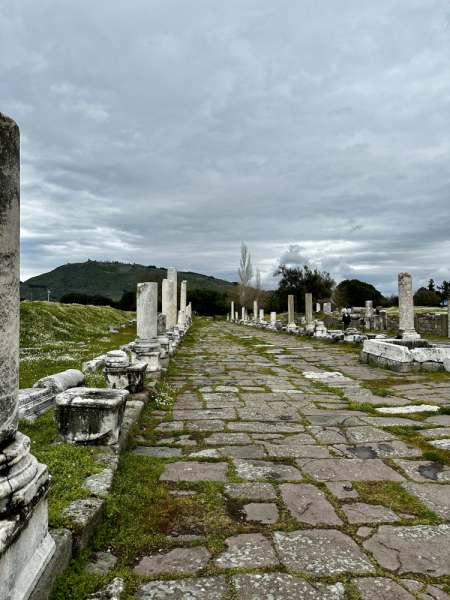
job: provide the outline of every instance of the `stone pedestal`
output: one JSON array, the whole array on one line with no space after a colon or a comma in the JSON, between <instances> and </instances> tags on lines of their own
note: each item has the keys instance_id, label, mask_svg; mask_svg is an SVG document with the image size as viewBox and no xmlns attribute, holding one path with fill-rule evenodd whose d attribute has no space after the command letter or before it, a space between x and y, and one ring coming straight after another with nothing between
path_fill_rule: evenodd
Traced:
<instances>
[{"instance_id":1,"label":"stone pedestal","mask_svg":"<svg viewBox=\"0 0 450 600\"><path fill-rule=\"evenodd\" d=\"M288 326L291 325L295 325L294 312L294 296L292 295L288 295Z\"/></svg>"},{"instance_id":2,"label":"stone pedestal","mask_svg":"<svg viewBox=\"0 0 450 600\"><path fill-rule=\"evenodd\" d=\"M415 330L414 321L413 293L412 278L410 274L406 273L399 273L398 276L399 298L399 326L398 337L402 339L417 339L421 337Z\"/></svg>"},{"instance_id":3,"label":"stone pedestal","mask_svg":"<svg viewBox=\"0 0 450 600\"><path fill-rule=\"evenodd\" d=\"M48 467L39 463L30 453L30 439L17 431L19 402L19 250L20 150L20 136L18 127L13 120L0 113L0 329L1 333L0 354L0 600L27 600L34 589L40 576L55 551L55 543L48 533L47 495L49 486Z\"/></svg>"},{"instance_id":4,"label":"stone pedestal","mask_svg":"<svg viewBox=\"0 0 450 600\"><path fill-rule=\"evenodd\" d=\"M143 362L147 363L147 372L156 372L161 370L160 355L160 348L157 337L149 340L141 339L136 340L134 352L132 352L133 362Z\"/></svg>"},{"instance_id":5,"label":"stone pedestal","mask_svg":"<svg viewBox=\"0 0 450 600\"><path fill-rule=\"evenodd\" d=\"M128 384L127 388L130 393L133 394L143 391L146 376L147 368L147 363L143 362L131 362L127 368Z\"/></svg>"},{"instance_id":6,"label":"stone pedestal","mask_svg":"<svg viewBox=\"0 0 450 600\"><path fill-rule=\"evenodd\" d=\"M306 323L312 323L313 321L313 313L312 294L310 293L306 293L305 296L305 309Z\"/></svg>"},{"instance_id":7,"label":"stone pedestal","mask_svg":"<svg viewBox=\"0 0 450 600\"><path fill-rule=\"evenodd\" d=\"M57 395L54 419L59 433L66 442L79 444L112 445L117 443L124 414L126 402L129 395L128 391L124 389L74 388Z\"/></svg>"},{"instance_id":8,"label":"stone pedestal","mask_svg":"<svg viewBox=\"0 0 450 600\"><path fill-rule=\"evenodd\" d=\"M169 337L165 336L158 336L158 342L160 346L160 359L161 365L164 369L168 366L170 359L170 341Z\"/></svg>"},{"instance_id":9,"label":"stone pedestal","mask_svg":"<svg viewBox=\"0 0 450 600\"><path fill-rule=\"evenodd\" d=\"M332 309L331 303L327 303L329 302L323 304L323 312L326 313L331 313L331 309Z\"/></svg>"},{"instance_id":10,"label":"stone pedestal","mask_svg":"<svg viewBox=\"0 0 450 600\"><path fill-rule=\"evenodd\" d=\"M369 300L365 302L365 317L368 318L372 318L373 314L373 301Z\"/></svg>"},{"instance_id":11,"label":"stone pedestal","mask_svg":"<svg viewBox=\"0 0 450 600\"><path fill-rule=\"evenodd\" d=\"M120 350L108 352L105 359L105 366L103 373L108 389L125 389L132 393L136 393L143 390L147 366L147 362L134 362L130 363L128 356L125 352Z\"/></svg>"},{"instance_id":12,"label":"stone pedestal","mask_svg":"<svg viewBox=\"0 0 450 600\"><path fill-rule=\"evenodd\" d=\"M166 331L166 315L163 313L161 313L157 315L157 337L165 335Z\"/></svg>"},{"instance_id":13,"label":"stone pedestal","mask_svg":"<svg viewBox=\"0 0 450 600\"><path fill-rule=\"evenodd\" d=\"M314 337L320 338L324 338L327 337L327 329L324 324L322 320L316 320L314 324L315 329L314 332Z\"/></svg>"}]
</instances>

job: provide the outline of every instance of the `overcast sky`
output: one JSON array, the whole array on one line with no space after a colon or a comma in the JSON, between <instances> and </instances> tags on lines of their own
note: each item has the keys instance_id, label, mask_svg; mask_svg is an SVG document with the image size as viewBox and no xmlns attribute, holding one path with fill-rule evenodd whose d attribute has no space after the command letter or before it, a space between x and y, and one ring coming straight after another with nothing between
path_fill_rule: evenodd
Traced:
<instances>
[{"instance_id":1,"label":"overcast sky","mask_svg":"<svg viewBox=\"0 0 450 600\"><path fill-rule=\"evenodd\" d=\"M372 283L384 293L395 291L398 271L412 272L415 288L429 280L450 280L450 107L450 4L446 0L48 0L0 0L0 110L18 121L22 138L22 281L68 262L105 259L177 267L236 281L241 241L247 242L254 267L260 267L266 288L277 287L272 273L278 263L316 267L330 271L337 281L354 277Z\"/></svg>"}]
</instances>

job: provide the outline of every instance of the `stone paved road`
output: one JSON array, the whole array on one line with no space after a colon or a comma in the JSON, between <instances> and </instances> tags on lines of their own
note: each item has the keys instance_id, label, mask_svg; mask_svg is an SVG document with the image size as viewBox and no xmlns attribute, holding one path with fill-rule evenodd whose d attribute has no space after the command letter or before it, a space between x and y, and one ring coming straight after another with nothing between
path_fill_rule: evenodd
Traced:
<instances>
[{"instance_id":1,"label":"stone paved road","mask_svg":"<svg viewBox=\"0 0 450 600\"><path fill-rule=\"evenodd\" d=\"M421 450L429 443L450 438L450 416L411 412L407 417L395 416L420 403L442 406L450 405L450 380L435 383L419 375L399 375L357 363L357 354L341 347L285 334L267 332L228 323L198 327L194 344L182 346L173 361L178 374L170 380L179 392L173 410L156 428L158 435L155 446L135 449L145 461L148 454L167 460L160 480L170 487L171 495L196 495L195 482L218 482L221 497L237 521L237 533L218 541L206 535L181 535L172 538L174 548L163 555L142 557L134 572L150 578L135 592L138 600L217 600L310 599L321 600L356 599L379 600L410 599L450 599L443 586L450 581L450 468L424 458ZM392 395L379 398L364 384L388 379ZM398 437L412 426L421 426L421 445ZM375 410L380 403L399 410L386 414ZM370 412L352 409L355 402L376 408Z\"/></svg>"}]
</instances>

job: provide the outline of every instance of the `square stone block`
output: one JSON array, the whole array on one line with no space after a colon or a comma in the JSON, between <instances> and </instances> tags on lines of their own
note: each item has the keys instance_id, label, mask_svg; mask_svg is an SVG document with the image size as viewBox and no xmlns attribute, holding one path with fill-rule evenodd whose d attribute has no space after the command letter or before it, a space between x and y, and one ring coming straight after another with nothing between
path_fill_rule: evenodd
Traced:
<instances>
[{"instance_id":1,"label":"square stone block","mask_svg":"<svg viewBox=\"0 0 450 600\"><path fill-rule=\"evenodd\" d=\"M57 395L54 417L58 431L66 442L82 444L113 445L118 441L127 399L130 393L126 390L118 390L95 388L73 388Z\"/></svg>"},{"instance_id":2,"label":"square stone block","mask_svg":"<svg viewBox=\"0 0 450 600\"><path fill-rule=\"evenodd\" d=\"M228 463L204 463L192 461L186 462L179 462L166 464L164 472L160 477L160 481L214 481L227 482Z\"/></svg>"}]
</instances>

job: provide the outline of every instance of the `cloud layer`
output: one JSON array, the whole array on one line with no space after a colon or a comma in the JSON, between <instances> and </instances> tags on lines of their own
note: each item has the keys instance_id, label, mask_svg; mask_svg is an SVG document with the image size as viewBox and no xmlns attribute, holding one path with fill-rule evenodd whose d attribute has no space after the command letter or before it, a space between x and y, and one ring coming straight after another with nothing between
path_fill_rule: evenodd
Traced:
<instances>
[{"instance_id":1,"label":"cloud layer","mask_svg":"<svg viewBox=\"0 0 450 600\"><path fill-rule=\"evenodd\" d=\"M279 261L327 269L337 280L356 277L375 284L383 292L395 291L397 271L411 271L416 288L430 278L450 279L449 133L450 129L449 9L447 0L381 0L374 2L323 0L230 0L221 3L209 0L131 0L62 2L58 0L3 0L0 7L0 110L17 120L22 132L22 280L68 262L103 259L171 266L236 280L240 241L248 243L254 266L260 266L266 287L277 285L271 274Z\"/></svg>"}]
</instances>

